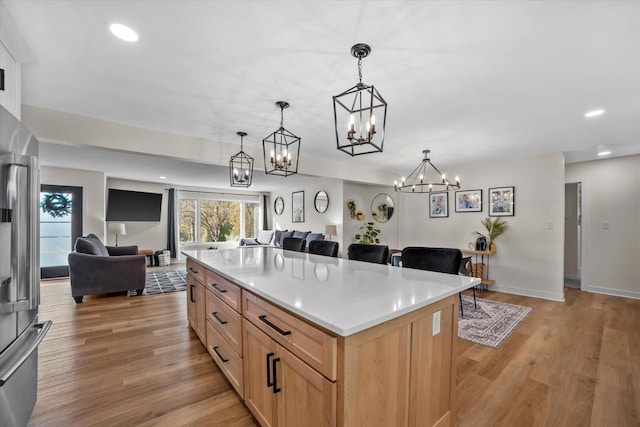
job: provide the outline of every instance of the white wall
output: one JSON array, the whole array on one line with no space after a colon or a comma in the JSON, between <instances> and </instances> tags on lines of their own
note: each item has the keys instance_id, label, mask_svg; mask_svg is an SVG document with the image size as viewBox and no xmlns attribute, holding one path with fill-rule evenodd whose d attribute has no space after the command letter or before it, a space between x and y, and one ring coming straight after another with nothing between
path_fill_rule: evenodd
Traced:
<instances>
[{"instance_id":1,"label":"white wall","mask_svg":"<svg viewBox=\"0 0 640 427\"><path fill-rule=\"evenodd\" d=\"M571 164L566 167L566 182L582 182L583 208L583 228L582 289L592 291L636 298L640 298L640 270L637 265L640 245L640 197L637 192L640 187L640 155L607 159Z\"/></svg>"},{"instance_id":2,"label":"white wall","mask_svg":"<svg viewBox=\"0 0 640 427\"><path fill-rule=\"evenodd\" d=\"M449 218L429 218L427 196L419 194L400 194L400 236L399 247L414 245L421 246L465 248L477 238L472 231L483 229L479 221L488 216L487 200L489 187L515 186L515 217L502 217L510 224L510 229L496 240L497 253L490 258L490 275L496 282L492 289L511 293L538 297L560 301L564 300L563 284L564 196L564 160L561 152L546 155L464 165L463 169L454 171L461 177L464 190L483 189L483 211L476 213L456 213L453 201L453 191L449 196Z\"/></svg>"},{"instance_id":3,"label":"white wall","mask_svg":"<svg viewBox=\"0 0 640 427\"><path fill-rule=\"evenodd\" d=\"M293 186L280 188L271 192L268 203L268 209L271 228L282 230L286 229L290 230L309 231L317 233L323 233L325 225L336 225L338 236L331 236L331 240L339 242L341 253L343 248L342 238L343 234L342 227L342 210L341 206L343 205L342 181L326 178L314 184L302 187ZM301 223L294 223L292 220L292 192L304 191L304 201L305 221ZM327 210L323 213L319 213L315 210L314 203L314 199L317 192L323 190L328 194L329 203ZM277 197L281 197L284 201L284 209L281 215L274 214L274 202Z\"/></svg>"},{"instance_id":4,"label":"white wall","mask_svg":"<svg viewBox=\"0 0 640 427\"><path fill-rule=\"evenodd\" d=\"M73 186L79 187L83 187L83 236L91 233L95 234L105 241L105 205L106 195L105 191L106 179L105 173L101 172L76 170L46 167L41 167L41 184Z\"/></svg>"},{"instance_id":5,"label":"white wall","mask_svg":"<svg viewBox=\"0 0 640 427\"><path fill-rule=\"evenodd\" d=\"M387 186L367 185L348 182L344 182L344 202L342 208L342 212L344 219L344 232L345 252L350 243L356 243L355 235L364 231L360 227L365 226L367 222L373 222L375 227L380 230L379 238L380 244L389 246L392 249L399 248L399 225L401 214L399 213L398 198L398 193L393 192L393 187ZM389 195L394 201L395 206L394 213L390 219L384 223L380 223L374 220L372 214L372 203L374 198L381 193ZM357 211L361 211L364 215L364 219L351 218L350 211L346 203L351 200L355 201Z\"/></svg>"}]
</instances>

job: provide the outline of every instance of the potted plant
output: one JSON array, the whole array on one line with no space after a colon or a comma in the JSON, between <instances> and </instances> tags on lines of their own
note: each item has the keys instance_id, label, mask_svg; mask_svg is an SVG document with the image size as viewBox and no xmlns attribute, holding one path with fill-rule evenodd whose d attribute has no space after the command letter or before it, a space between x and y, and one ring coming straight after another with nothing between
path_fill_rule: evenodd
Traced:
<instances>
[{"instance_id":1,"label":"potted plant","mask_svg":"<svg viewBox=\"0 0 640 427\"><path fill-rule=\"evenodd\" d=\"M380 242L379 238L377 237L380 233L380 229L375 228L373 222L367 222L366 224L360 227L361 232L355 235L355 239L358 243L369 244L379 244Z\"/></svg>"},{"instance_id":2,"label":"potted plant","mask_svg":"<svg viewBox=\"0 0 640 427\"><path fill-rule=\"evenodd\" d=\"M481 233L477 231L473 232L476 234L487 239L489 244L489 251L493 251L495 249L494 240L501 235L507 230L509 226L507 222L499 218L486 217L485 219L481 221L486 230L486 234Z\"/></svg>"}]
</instances>

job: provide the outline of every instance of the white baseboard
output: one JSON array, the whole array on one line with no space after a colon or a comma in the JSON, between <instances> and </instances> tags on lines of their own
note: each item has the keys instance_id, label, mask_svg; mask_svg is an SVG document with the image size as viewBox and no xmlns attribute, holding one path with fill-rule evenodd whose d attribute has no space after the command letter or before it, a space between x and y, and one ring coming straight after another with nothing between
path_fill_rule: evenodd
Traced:
<instances>
[{"instance_id":1,"label":"white baseboard","mask_svg":"<svg viewBox=\"0 0 640 427\"><path fill-rule=\"evenodd\" d=\"M496 285L494 284L489 287L489 290L524 296L538 298L560 302L565 302L564 293L558 293L543 291L538 291L527 289Z\"/></svg>"},{"instance_id":2,"label":"white baseboard","mask_svg":"<svg viewBox=\"0 0 640 427\"><path fill-rule=\"evenodd\" d=\"M615 289L595 287L587 287L583 289L584 291L603 294L620 297L623 297L635 299L640 299L640 292L628 291Z\"/></svg>"}]
</instances>

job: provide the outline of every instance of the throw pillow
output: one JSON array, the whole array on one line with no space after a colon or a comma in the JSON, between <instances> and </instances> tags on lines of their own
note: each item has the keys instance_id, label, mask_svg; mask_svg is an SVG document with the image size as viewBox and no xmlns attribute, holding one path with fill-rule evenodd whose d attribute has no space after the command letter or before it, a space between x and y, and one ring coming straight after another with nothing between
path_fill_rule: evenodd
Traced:
<instances>
[{"instance_id":1,"label":"throw pillow","mask_svg":"<svg viewBox=\"0 0 640 427\"><path fill-rule=\"evenodd\" d=\"M289 237L293 237L294 233L294 231L283 231L281 234L278 247L282 247L282 243L285 238Z\"/></svg>"},{"instance_id":2,"label":"throw pillow","mask_svg":"<svg viewBox=\"0 0 640 427\"><path fill-rule=\"evenodd\" d=\"M306 237L306 246L308 247L310 242L314 240L324 240L324 235L321 233L309 233Z\"/></svg>"},{"instance_id":3,"label":"throw pillow","mask_svg":"<svg viewBox=\"0 0 640 427\"><path fill-rule=\"evenodd\" d=\"M284 229L286 230L275 230L274 233L274 238L273 240L274 246L279 247L281 247L281 243L282 239L281 236L283 232L287 232L288 230Z\"/></svg>"},{"instance_id":4,"label":"throw pillow","mask_svg":"<svg viewBox=\"0 0 640 427\"><path fill-rule=\"evenodd\" d=\"M100 250L95 243L93 239L82 237L78 237L75 242L74 249L76 252L86 254L93 255L97 255L101 256Z\"/></svg>"},{"instance_id":5,"label":"throw pillow","mask_svg":"<svg viewBox=\"0 0 640 427\"><path fill-rule=\"evenodd\" d=\"M99 252L97 255L108 256L109 256L109 252L105 246L101 241L99 237L94 234L88 234L85 239L90 239L96 246Z\"/></svg>"},{"instance_id":6,"label":"throw pillow","mask_svg":"<svg viewBox=\"0 0 640 427\"><path fill-rule=\"evenodd\" d=\"M258 243L263 245L267 245L270 243L273 236L273 230L260 230L256 239Z\"/></svg>"},{"instance_id":7,"label":"throw pillow","mask_svg":"<svg viewBox=\"0 0 640 427\"><path fill-rule=\"evenodd\" d=\"M310 232L311 231L295 231L292 237L296 238L305 239Z\"/></svg>"}]
</instances>

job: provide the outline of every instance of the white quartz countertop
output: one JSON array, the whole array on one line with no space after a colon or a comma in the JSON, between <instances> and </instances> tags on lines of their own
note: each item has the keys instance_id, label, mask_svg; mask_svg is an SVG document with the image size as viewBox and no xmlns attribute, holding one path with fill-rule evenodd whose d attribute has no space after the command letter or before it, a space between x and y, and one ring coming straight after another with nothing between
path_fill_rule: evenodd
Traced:
<instances>
[{"instance_id":1,"label":"white quartz countertop","mask_svg":"<svg viewBox=\"0 0 640 427\"><path fill-rule=\"evenodd\" d=\"M253 293L320 326L341 336L348 336L436 302L480 283L480 279L425 271L308 254L267 247L241 247L243 248L208 250L189 250L181 252Z\"/></svg>"}]
</instances>

